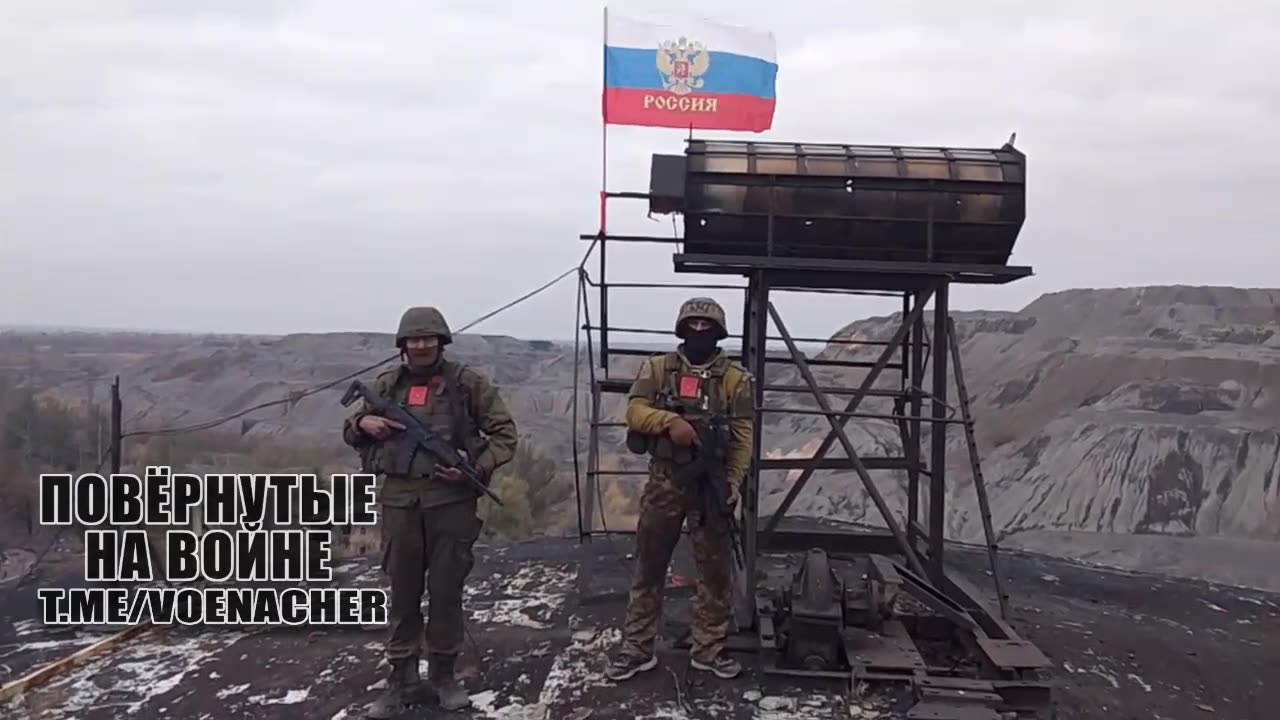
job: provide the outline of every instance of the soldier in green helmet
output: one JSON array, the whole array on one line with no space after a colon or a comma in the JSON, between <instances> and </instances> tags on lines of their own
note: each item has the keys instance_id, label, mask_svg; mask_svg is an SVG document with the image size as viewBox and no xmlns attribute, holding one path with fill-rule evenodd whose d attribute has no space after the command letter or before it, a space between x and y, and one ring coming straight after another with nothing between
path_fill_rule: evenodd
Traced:
<instances>
[{"instance_id":1,"label":"soldier in green helmet","mask_svg":"<svg viewBox=\"0 0 1280 720\"><path fill-rule=\"evenodd\" d=\"M468 707L470 699L455 677L454 664L464 641L463 586L474 565L472 549L483 525L477 514L478 495L457 468L437 467L429 454L417 452L407 473L389 473L398 443L407 441L399 423L370 413L364 406L345 419L343 439L360 453L366 471L380 475L385 571L390 579L390 634L385 651L391 667L386 690L366 707L366 718L396 718L406 705L434 698L448 711ZM483 375L443 356L453 337L443 315L434 307L412 307L402 315L395 341L401 352L401 365L377 376L372 388L382 397L394 399L474 462L488 482L495 470L512 459L518 441L516 425L497 391ZM421 604L424 587L431 595L425 637L429 658L429 687L423 687L418 671L424 631Z\"/></svg>"},{"instance_id":2,"label":"soldier in green helmet","mask_svg":"<svg viewBox=\"0 0 1280 720\"><path fill-rule=\"evenodd\" d=\"M697 587L691 610L691 667L728 679L740 674L741 666L725 651L731 620L732 588L731 542L727 520L709 508L698 479L684 480L681 468L692 461L695 453L713 451L700 445L698 433L688 419L715 422L726 430L713 455L731 512L735 512L752 453L754 402L753 379L744 367L724 353L717 344L728 335L724 309L712 299L699 297L685 301L678 313L674 334L683 341L674 352L654 356L643 363L631 388L626 415L628 449L651 455L637 529L635 566L620 650L609 660L605 674L619 682L656 666L655 644L662 612L662 593L673 551L680 537L682 524L688 524L697 572Z\"/></svg>"}]
</instances>

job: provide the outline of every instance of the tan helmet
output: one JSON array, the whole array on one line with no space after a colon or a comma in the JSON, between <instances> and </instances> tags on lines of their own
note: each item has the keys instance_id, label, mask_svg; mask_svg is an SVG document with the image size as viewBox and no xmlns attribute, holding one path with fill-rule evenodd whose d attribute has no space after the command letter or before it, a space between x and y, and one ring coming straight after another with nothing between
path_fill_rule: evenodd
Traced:
<instances>
[{"instance_id":1,"label":"tan helmet","mask_svg":"<svg viewBox=\"0 0 1280 720\"><path fill-rule=\"evenodd\" d=\"M685 320L693 318L705 319L715 324L718 330L717 339L725 339L728 335L725 313L721 305L713 299L705 297L695 297L687 300L681 305L675 325L675 335L680 338L684 337L683 325Z\"/></svg>"},{"instance_id":2,"label":"tan helmet","mask_svg":"<svg viewBox=\"0 0 1280 720\"><path fill-rule=\"evenodd\" d=\"M407 338L434 335L439 336L441 345L446 345L452 342L451 332L442 314L437 308L428 306L410 307L404 312L400 320L396 336L396 346L402 346Z\"/></svg>"}]
</instances>

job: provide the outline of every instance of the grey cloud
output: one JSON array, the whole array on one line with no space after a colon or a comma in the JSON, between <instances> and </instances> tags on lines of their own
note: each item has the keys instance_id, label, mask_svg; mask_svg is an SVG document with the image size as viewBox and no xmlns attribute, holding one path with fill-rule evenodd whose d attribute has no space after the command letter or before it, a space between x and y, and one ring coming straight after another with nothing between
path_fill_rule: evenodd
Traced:
<instances>
[{"instance_id":1,"label":"grey cloud","mask_svg":"<svg viewBox=\"0 0 1280 720\"><path fill-rule=\"evenodd\" d=\"M386 328L407 303L438 302L462 323L534 287L575 263L587 247L576 236L595 229L600 175L600 7L595 2L523 2L150 2L9 2L0 13L0 229L0 324L21 322L273 332ZM1038 276L1006 288L958 289L952 299L958 307L1018 307L1042 292L1068 287L1163 283L1272 285L1278 158L1269 131L1280 124L1280 89L1274 81L1280 12L1272 3L990 3L906 2L872 4L714 0L696 6L703 15L774 30L780 47L779 106L771 139L996 146L1015 130L1030 162L1030 215L1014 262L1036 265ZM611 127L608 183L616 190L645 188L650 153L679 151L685 132ZM485 330L564 337L572 333L573 289L567 285L483 325ZM793 332L827 334L857 315L894 311L893 302L784 298ZM609 249L611 279L674 281L668 247ZM614 299L611 321L665 328L680 292L632 293ZM650 220L634 202L611 206L611 230L669 235L670 219ZM381 273L382 289L364 285L371 267ZM736 315L740 299L721 294Z\"/></svg>"}]
</instances>

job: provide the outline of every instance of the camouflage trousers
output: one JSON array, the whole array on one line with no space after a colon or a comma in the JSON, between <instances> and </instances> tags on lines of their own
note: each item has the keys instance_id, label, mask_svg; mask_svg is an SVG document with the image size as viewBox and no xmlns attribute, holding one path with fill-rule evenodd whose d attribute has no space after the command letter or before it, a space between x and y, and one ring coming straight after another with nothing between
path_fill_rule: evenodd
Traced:
<instances>
[{"instance_id":1,"label":"camouflage trousers","mask_svg":"<svg viewBox=\"0 0 1280 720\"><path fill-rule=\"evenodd\" d=\"M425 640L428 650L433 653L456 655L462 650L464 635L463 586L474 565L472 548L480 533L482 522L476 515L476 501L473 500L425 508L418 504L409 507L383 506L384 570L390 578L390 636L386 645L386 656L392 660L421 655L423 635L422 596L425 589L430 593Z\"/></svg>"},{"instance_id":2,"label":"camouflage trousers","mask_svg":"<svg viewBox=\"0 0 1280 720\"><path fill-rule=\"evenodd\" d=\"M682 525L687 519L697 573L696 591L691 608L691 655L700 662L711 662L725 647L731 620L732 580L731 548L726 521L718 513L705 513L702 494L696 482L682 488L673 478L670 464L655 460L650 466L650 475L643 492L636 539L636 560L623 634L623 653L647 658L653 654L662 614L663 590L673 552L680 538Z\"/></svg>"}]
</instances>

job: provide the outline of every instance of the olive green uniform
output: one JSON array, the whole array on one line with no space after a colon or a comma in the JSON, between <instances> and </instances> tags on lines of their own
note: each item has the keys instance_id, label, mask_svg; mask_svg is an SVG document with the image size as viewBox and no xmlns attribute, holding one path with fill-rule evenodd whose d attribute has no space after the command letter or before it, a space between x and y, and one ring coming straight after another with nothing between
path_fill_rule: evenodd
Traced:
<instances>
[{"instance_id":1,"label":"olive green uniform","mask_svg":"<svg viewBox=\"0 0 1280 720\"><path fill-rule=\"evenodd\" d=\"M474 565L472 548L481 531L476 490L466 482L451 483L435 477L435 461L425 451L415 454L407 472L393 472L397 444L413 441L399 431L381 442L362 433L357 424L370 411L364 406L347 418L343 428L344 441L359 451L366 471L381 476L380 498L384 550L383 567L391 580L390 633L385 652L392 665L392 691L397 694L402 686L417 686L417 668L424 634L421 601L425 585L430 597L426 632L433 686L453 683L453 665L464 641L463 586ZM441 356L431 367L421 368L403 364L376 377L372 388L380 397L391 398L471 459L487 482L495 470L512 459L518 440L515 424L499 394L483 375ZM408 337L431 329L441 336L441 349L450 340L446 325L441 332L431 322L424 328L403 327L400 334ZM369 717L392 717L390 708L400 701L400 695L381 699L379 709L369 711ZM456 687L450 687L455 704L466 699Z\"/></svg>"}]
</instances>

